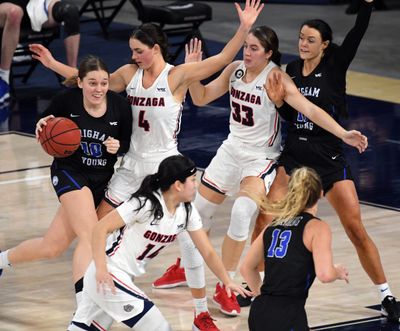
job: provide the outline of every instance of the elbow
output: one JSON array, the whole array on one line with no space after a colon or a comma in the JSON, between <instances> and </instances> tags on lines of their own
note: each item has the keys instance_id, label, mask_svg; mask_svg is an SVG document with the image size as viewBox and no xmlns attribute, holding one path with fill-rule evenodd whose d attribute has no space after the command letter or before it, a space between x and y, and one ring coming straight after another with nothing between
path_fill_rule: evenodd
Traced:
<instances>
[{"instance_id":1,"label":"elbow","mask_svg":"<svg viewBox=\"0 0 400 331\"><path fill-rule=\"evenodd\" d=\"M331 272L320 272L316 274L316 275L319 281L323 283L328 283L332 282L336 279L335 275Z\"/></svg>"}]
</instances>

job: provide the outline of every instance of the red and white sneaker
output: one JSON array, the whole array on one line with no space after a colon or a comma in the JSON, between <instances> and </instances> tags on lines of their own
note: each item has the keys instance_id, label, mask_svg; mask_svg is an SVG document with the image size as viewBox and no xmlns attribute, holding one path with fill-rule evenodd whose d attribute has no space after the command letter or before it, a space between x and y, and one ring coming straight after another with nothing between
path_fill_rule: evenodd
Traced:
<instances>
[{"instance_id":1,"label":"red and white sneaker","mask_svg":"<svg viewBox=\"0 0 400 331\"><path fill-rule=\"evenodd\" d=\"M185 286L187 285L185 273L183 267L180 267L180 258L177 258L177 259L176 263L169 267L161 277L152 283L153 288L162 289L169 288L173 288L179 286Z\"/></svg>"},{"instance_id":2,"label":"red and white sneaker","mask_svg":"<svg viewBox=\"0 0 400 331\"><path fill-rule=\"evenodd\" d=\"M218 305L221 312L227 315L232 316L236 316L240 314L241 310L241 309L237 301L236 296L232 293L231 297L228 297L228 295L226 291L224 286L221 287L219 283L217 283L215 293L213 297L213 302L217 304Z\"/></svg>"},{"instance_id":3,"label":"red and white sneaker","mask_svg":"<svg viewBox=\"0 0 400 331\"><path fill-rule=\"evenodd\" d=\"M214 323L215 320L211 317L208 311L207 312L203 312L196 316L195 317L192 328L193 331L220 331L220 330Z\"/></svg>"}]
</instances>

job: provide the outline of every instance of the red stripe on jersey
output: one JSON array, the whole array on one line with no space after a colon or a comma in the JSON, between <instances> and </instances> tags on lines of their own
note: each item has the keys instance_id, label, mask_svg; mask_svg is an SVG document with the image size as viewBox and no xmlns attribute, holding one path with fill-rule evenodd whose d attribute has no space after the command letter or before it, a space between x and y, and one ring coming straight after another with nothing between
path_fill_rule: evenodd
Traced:
<instances>
[{"instance_id":1,"label":"red stripe on jersey","mask_svg":"<svg viewBox=\"0 0 400 331\"><path fill-rule=\"evenodd\" d=\"M273 146L274 143L278 134L279 127L278 129L279 117L277 110L275 113L274 128L274 130L272 135L269 139L268 144L268 146Z\"/></svg>"},{"instance_id":2,"label":"red stripe on jersey","mask_svg":"<svg viewBox=\"0 0 400 331\"><path fill-rule=\"evenodd\" d=\"M214 182L207 178L205 174L204 174L202 178L202 180L206 182L209 185L213 187L217 190L223 193L225 193L228 191L221 189L223 188L221 188L216 184Z\"/></svg>"},{"instance_id":3,"label":"red stripe on jersey","mask_svg":"<svg viewBox=\"0 0 400 331\"><path fill-rule=\"evenodd\" d=\"M276 162L273 160L272 159L265 169L261 171L257 177L261 177L269 171L274 164Z\"/></svg>"},{"instance_id":4,"label":"red stripe on jersey","mask_svg":"<svg viewBox=\"0 0 400 331\"><path fill-rule=\"evenodd\" d=\"M100 330L103 331L107 331L107 329L103 328L100 324L93 320L92 323L93 324Z\"/></svg>"},{"instance_id":5,"label":"red stripe on jersey","mask_svg":"<svg viewBox=\"0 0 400 331\"><path fill-rule=\"evenodd\" d=\"M143 297L143 298L148 300L148 297L143 293L137 291L137 289L133 288L126 284L111 273L110 274L115 281L116 281L122 286L128 289L139 296L139 297Z\"/></svg>"}]
</instances>

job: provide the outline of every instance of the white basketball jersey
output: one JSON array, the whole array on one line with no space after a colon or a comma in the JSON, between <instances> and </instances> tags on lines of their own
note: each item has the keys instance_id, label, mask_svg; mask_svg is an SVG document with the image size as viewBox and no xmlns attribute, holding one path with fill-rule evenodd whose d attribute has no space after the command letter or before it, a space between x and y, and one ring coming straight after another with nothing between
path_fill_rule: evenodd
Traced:
<instances>
[{"instance_id":1,"label":"white basketball jersey","mask_svg":"<svg viewBox=\"0 0 400 331\"><path fill-rule=\"evenodd\" d=\"M245 83L242 79L246 71L245 64L242 62L233 73L230 78L229 90L231 111L230 118L230 132L233 137L240 141L255 147L266 147L269 153L279 152L279 148L281 140L280 127L280 119L274 105L269 98L263 86L266 81L268 73L277 65L271 61L258 76L251 83Z\"/></svg>"},{"instance_id":2,"label":"white basketball jersey","mask_svg":"<svg viewBox=\"0 0 400 331\"><path fill-rule=\"evenodd\" d=\"M160 201L165 215L159 220L154 220L150 212L151 204L148 200L144 207L138 211L134 211L139 207L139 202L135 197L125 202L117 208L119 214L126 224L123 228L113 232L107 239L106 251L108 262L109 263L133 276L138 276L144 274L146 264L153 258L158 255L161 250L175 241L179 233L186 230L194 231L202 228L202 222L200 217L192 202L192 208L188 220L186 209L183 202L177 207L174 216L169 213L165 204L161 191L158 191Z\"/></svg>"},{"instance_id":3,"label":"white basketball jersey","mask_svg":"<svg viewBox=\"0 0 400 331\"><path fill-rule=\"evenodd\" d=\"M127 94L133 113L133 131L128 155L138 155L139 157L146 158L160 154L170 153L175 150L177 155L177 138L180 128L181 120L182 104L176 101L170 90L168 83L168 76L169 72L173 66L167 63L166 66L151 86L147 89L143 87L143 69L138 68L135 74L126 89Z\"/></svg>"}]
</instances>

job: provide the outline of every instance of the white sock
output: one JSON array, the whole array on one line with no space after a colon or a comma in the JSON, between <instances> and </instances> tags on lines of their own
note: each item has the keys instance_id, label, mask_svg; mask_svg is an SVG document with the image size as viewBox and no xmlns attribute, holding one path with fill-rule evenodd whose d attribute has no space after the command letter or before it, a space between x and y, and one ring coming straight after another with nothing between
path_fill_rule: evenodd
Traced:
<instances>
[{"instance_id":1,"label":"white sock","mask_svg":"<svg viewBox=\"0 0 400 331\"><path fill-rule=\"evenodd\" d=\"M10 265L8 258L8 254L9 250L2 252L0 252L0 268L2 269L6 267L11 267L11 263Z\"/></svg>"},{"instance_id":2,"label":"white sock","mask_svg":"<svg viewBox=\"0 0 400 331\"><path fill-rule=\"evenodd\" d=\"M9 83L10 70L0 69L0 78L4 80L8 85Z\"/></svg>"},{"instance_id":3,"label":"white sock","mask_svg":"<svg viewBox=\"0 0 400 331\"><path fill-rule=\"evenodd\" d=\"M203 298L193 298L193 300L195 308L195 313L196 317L203 312L207 312L208 310L207 302L207 298L205 297Z\"/></svg>"},{"instance_id":4,"label":"white sock","mask_svg":"<svg viewBox=\"0 0 400 331\"><path fill-rule=\"evenodd\" d=\"M382 302L386 296L393 296L393 295L388 284L387 283L383 283L383 284L376 285L380 294L381 298Z\"/></svg>"}]
</instances>

